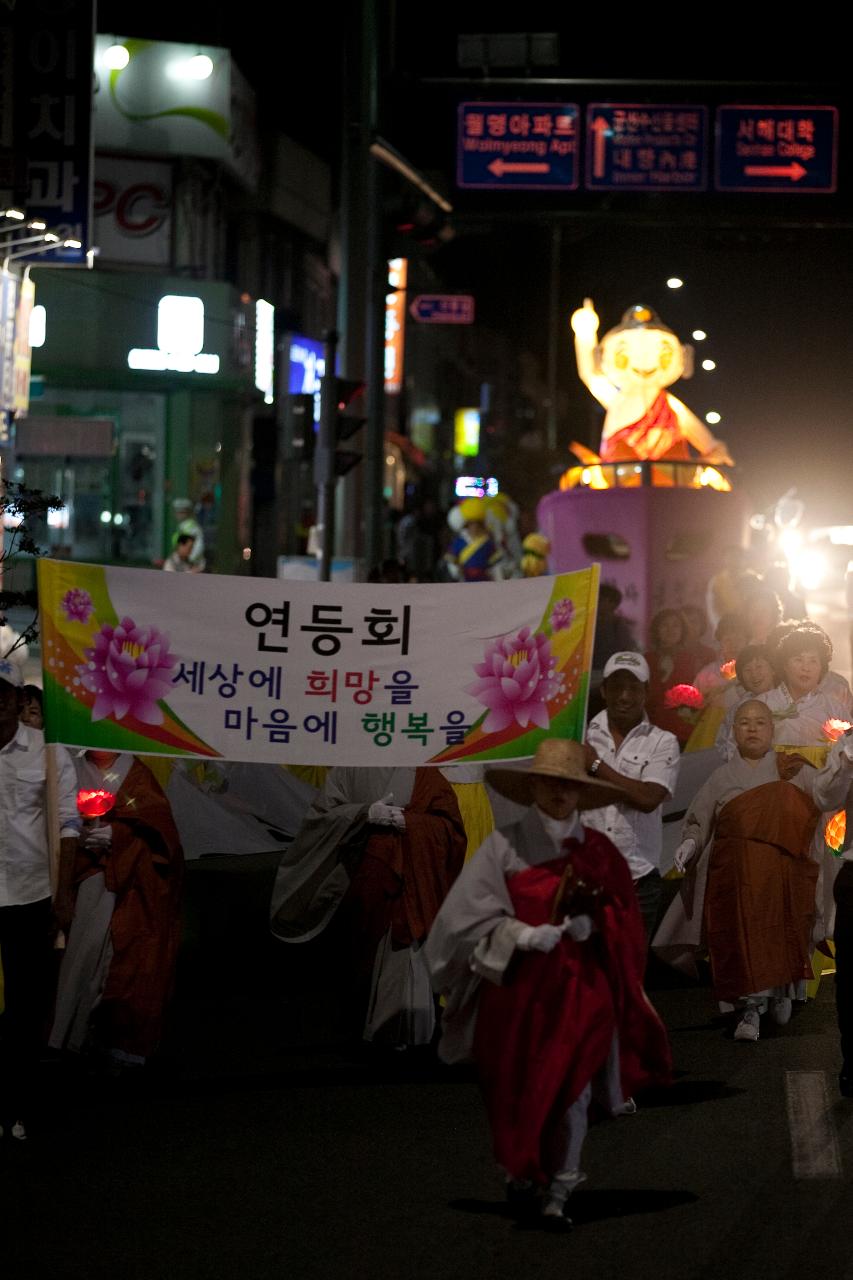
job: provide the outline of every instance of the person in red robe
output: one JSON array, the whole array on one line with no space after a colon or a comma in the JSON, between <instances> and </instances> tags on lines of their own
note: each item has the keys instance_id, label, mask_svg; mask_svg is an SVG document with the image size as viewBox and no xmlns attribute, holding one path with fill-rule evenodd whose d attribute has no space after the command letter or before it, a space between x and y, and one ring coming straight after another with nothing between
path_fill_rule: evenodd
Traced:
<instances>
[{"instance_id":1,"label":"person in red robe","mask_svg":"<svg viewBox=\"0 0 853 1280\"><path fill-rule=\"evenodd\" d=\"M617 788L597 782L586 773L581 744L548 738L541 743L529 771L492 770L486 780L508 798L531 805L521 822L490 835L464 868L438 913L425 948L434 987L445 997L439 1055L445 1062L476 1062L492 1133L495 1157L506 1178L508 1199L521 1211L539 1211L546 1227L563 1230L572 1226L564 1211L572 1190L586 1178L579 1165L592 1107L612 1116L634 1112L633 1091L669 1079L671 1064L666 1031L643 991L646 940L628 865L606 836L579 825L577 804L610 803Z\"/></svg>"},{"instance_id":2,"label":"person in red robe","mask_svg":"<svg viewBox=\"0 0 853 1280\"><path fill-rule=\"evenodd\" d=\"M165 1009L172 990L180 935L184 862L179 836L166 797L149 768L134 756L90 750L78 763L78 780L83 788L108 790L116 797L103 822L84 824L75 870L76 906L61 971L50 1047L74 1050L91 1049L107 1055L114 1067L143 1065L159 1047Z\"/></svg>"}]
</instances>

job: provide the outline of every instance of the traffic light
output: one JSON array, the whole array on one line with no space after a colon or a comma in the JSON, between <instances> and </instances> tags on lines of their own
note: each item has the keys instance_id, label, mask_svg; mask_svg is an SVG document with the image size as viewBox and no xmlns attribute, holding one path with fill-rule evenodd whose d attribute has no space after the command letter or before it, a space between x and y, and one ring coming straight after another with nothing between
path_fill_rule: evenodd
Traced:
<instances>
[{"instance_id":1,"label":"traffic light","mask_svg":"<svg viewBox=\"0 0 853 1280\"><path fill-rule=\"evenodd\" d=\"M344 476L360 461L362 456L360 452L338 448L339 444L349 439L364 425L367 417L345 412L350 404L364 392L366 385L364 381L335 378L335 390L337 410L335 422L335 445L334 472L336 476Z\"/></svg>"},{"instance_id":2,"label":"traffic light","mask_svg":"<svg viewBox=\"0 0 853 1280\"><path fill-rule=\"evenodd\" d=\"M315 395L303 394L288 394L285 403L285 422L284 453L285 457L297 458L304 461L310 461L314 454L316 436L315 409Z\"/></svg>"}]
</instances>

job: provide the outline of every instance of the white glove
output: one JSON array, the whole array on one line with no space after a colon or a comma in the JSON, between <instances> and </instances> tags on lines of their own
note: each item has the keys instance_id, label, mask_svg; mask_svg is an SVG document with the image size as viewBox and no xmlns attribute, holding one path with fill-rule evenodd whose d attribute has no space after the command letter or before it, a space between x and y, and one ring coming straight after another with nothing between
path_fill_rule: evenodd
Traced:
<instances>
[{"instance_id":1,"label":"white glove","mask_svg":"<svg viewBox=\"0 0 853 1280\"><path fill-rule=\"evenodd\" d=\"M679 872L683 872L688 864L694 856L697 848L697 843L695 839L691 838L686 838L678 847L674 856L674 863L675 867Z\"/></svg>"},{"instance_id":2,"label":"white glove","mask_svg":"<svg viewBox=\"0 0 853 1280\"><path fill-rule=\"evenodd\" d=\"M563 932L577 942L584 942L590 937L595 928L594 922L588 914L583 914L573 917L565 917L562 928Z\"/></svg>"},{"instance_id":3,"label":"white glove","mask_svg":"<svg viewBox=\"0 0 853 1280\"><path fill-rule=\"evenodd\" d=\"M563 932L562 926L545 924L537 926L526 926L516 940L516 947L523 951L536 951L544 953L549 953L555 948L561 939Z\"/></svg>"},{"instance_id":4,"label":"white glove","mask_svg":"<svg viewBox=\"0 0 853 1280\"><path fill-rule=\"evenodd\" d=\"M381 801L377 801L370 805L368 812L368 822L375 825L386 826L392 826L400 830L405 829L405 816L402 808L390 805L389 801L393 800L393 793L389 793Z\"/></svg>"},{"instance_id":5,"label":"white glove","mask_svg":"<svg viewBox=\"0 0 853 1280\"><path fill-rule=\"evenodd\" d=\"M108 851L112 842L112 828L110 824L102 824L87 830L83 830L81 842L84 848L95 852Z\"/></svg>"}]
</instances>

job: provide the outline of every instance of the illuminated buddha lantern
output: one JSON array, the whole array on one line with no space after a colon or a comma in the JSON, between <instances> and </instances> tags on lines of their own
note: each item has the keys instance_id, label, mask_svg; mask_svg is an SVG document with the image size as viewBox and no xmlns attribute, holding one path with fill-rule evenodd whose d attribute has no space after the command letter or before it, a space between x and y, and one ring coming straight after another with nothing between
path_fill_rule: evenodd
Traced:
<instances>
[{"instance_id":1,"label":"illuminated buddha lantern","mask_svg":"<svg viewBox=\"0 0 853 1280\"><path fill-rule=\"evenodd\" d=\"M599 456L604 463L637 460L689 460L691 445L705 463L733 464L727 449L685 405L665 388L692 373L692 348L684 346L649 306L635 305L625 312L620 323L598 340L599 318L589 298L571 317L579 377L606 411Z\"/></svg>"}]
</instances>

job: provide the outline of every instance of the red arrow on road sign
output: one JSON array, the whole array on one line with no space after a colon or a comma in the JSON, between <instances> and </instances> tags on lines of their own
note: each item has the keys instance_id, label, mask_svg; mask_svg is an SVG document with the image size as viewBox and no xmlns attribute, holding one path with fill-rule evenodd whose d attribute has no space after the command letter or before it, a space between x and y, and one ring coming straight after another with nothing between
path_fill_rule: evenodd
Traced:
<instances>
[{"instance_id":1,"label":"red arrow on road sign","mask_svg":"<svg viewBox=\"0 0 853 1280\"><path fill-rule=\"evenodd\" d=\"M807 174L807 170L796 161L786 166L763 166L757 165L744 167L745 176L758 177L775 177L788 178L794 182L798 181Z\"/></svg>"},{"instance_id":2,"label":"red arrow on road sign","mask_svg":"<svg viewBox=\"0 0 853 1280\"><path fill-rule=\"evenodd\" d=\"M598 117L592 121L591 127L594 136L593 159L593 171L594 177L599 178L603 177L605 173L605 165L606 147L605 136L609 129L609 123L606 118Z\"/></svg>"},{"instance_id":3,"label":"red arrow on road sign","mask_svg":"<svg viewBox=\"0 0 853 1280\"><path fill-rule=\"evenodd\" d=\"M506 162L499 158L491 162L487 167L490 173L501 178L504 174L519 173L536 174L549 173L551 166L547 163L521 162Z\"/></svg>"}]
</instances>

